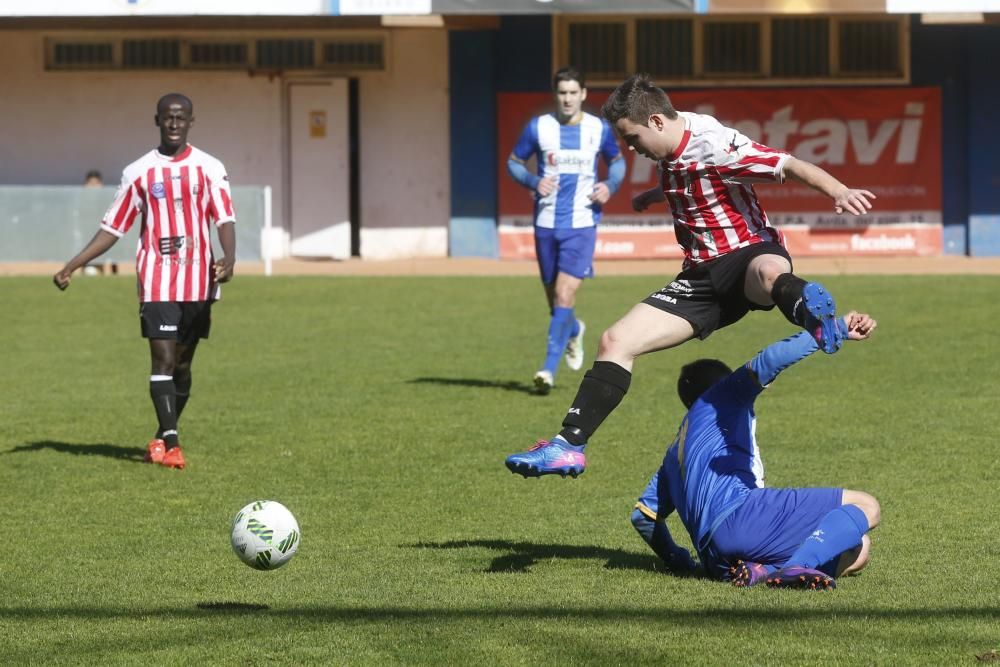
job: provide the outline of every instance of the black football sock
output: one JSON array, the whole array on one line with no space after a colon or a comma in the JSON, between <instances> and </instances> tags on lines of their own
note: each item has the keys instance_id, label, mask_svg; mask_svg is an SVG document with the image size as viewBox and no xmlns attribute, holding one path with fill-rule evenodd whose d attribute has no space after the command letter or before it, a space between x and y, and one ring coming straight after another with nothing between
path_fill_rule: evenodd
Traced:
<instances>
[{"instance_id":1,"label":"black football sock","mask_svg":"<svg viewBox=\"0 0 1000 667\"><path fill-rule=\"evenodd\" d=\"M571 444L577 446L585 444L606 418L619 404L628 390L631 379L631 373L616 363L607 361L596 361L591 369L586 373L575 398L562 424L563 428L559 434Z\"/></svg>"},{"instance_id":2,"label":"black football sock","mask_svg":"<svg viewBox=\"0 0 1000 667\"><path fill-rule=\"evenodd\" d=\"M160 375L152 375L150 381L150 395L158 418L160 436L165 442L168 449L178 445L177 422L176 390L172 376Z\"/></svg>"},{"instance_id":3,"label":"black football sock","mask_svg":"<svg viewBox=\"0 0 1000 667\"><path fill-rule=\"evenodd\" d=\"M805 326L806 311L802 296L806 281L790 273L780 274L775 281L771 291L771 298L788 321L797 326Z\"/></svg>"},{"instance_id":4,"label":"black football sock","mask_svg":"<svg viewBox=\"0 0 1000 667\"><path fill-rule=\"evenodd\" d=\"M189 399L192 380L192 375L188 373L184 375L174 377L174 383L176 391L176 405L177 419L179 420Z\"/></svg>"}]
</instances>

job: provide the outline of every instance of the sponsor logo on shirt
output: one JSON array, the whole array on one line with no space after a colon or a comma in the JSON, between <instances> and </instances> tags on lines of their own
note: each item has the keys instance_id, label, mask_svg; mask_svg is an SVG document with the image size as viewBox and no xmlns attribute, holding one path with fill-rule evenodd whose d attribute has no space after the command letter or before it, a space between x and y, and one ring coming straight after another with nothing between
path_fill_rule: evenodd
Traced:
<instances>
[{"instance_id":1,"label":"sponsor logo on shirt","mask_svg":"<svg viewBox=\"0 0 1000 667\"><path fill-rule=\"evenodd\" d=\"M154 197L158 199L163 199L165 196L165 188L163 182L154 182L150 187L150 194Z\"/></svg>"},{"instance_id":2,"label":"sponsor logo on shirt","mask_svg":"<svg viewBox=\"0 0 1000 667\"><path fill-rule=\"evenodd\" d=\"M163 237L159 239L159 250L161 255L171 255L175 254L184 247L187 239L183 236L178 236L174 237Z\"/></svg>"}]
</instances>

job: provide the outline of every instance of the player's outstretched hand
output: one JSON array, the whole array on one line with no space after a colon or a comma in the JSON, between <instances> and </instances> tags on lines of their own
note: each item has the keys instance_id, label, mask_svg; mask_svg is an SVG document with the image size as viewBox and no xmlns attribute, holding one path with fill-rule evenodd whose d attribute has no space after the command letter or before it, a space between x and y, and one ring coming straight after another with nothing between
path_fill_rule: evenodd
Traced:
<instances>
[{"instance_id":1,"label":"player's outstretched hand","mask_svg":"<svg viewBox=\"0 0 1000 667\"><path fill-rule=\"evenodd\" d=\"M536 187L536 191L539 196L545 197L558 189L558 184L556 178L552 176L546 176L540 180Z\"/></svg>"},{"instance_id":2,"label":"player's outstretched hand","mask_svg":"<svg viewBox=\"0 0 1000 667\"><path fill-rule=\"evenodd\" d=\"M848 212L854 215L862 215L872 208L871 200L878 198L872 192L865 190L860 190L848 188L834 198L834 208L837 214L842 214Z\"/></svg>"},{"instance_id":3,"label":"player's outstretched hand","mask_svg":"<svg viewBox=\"0 0 1000 667\"><path fill-rule=\"evenodd\" d=\"M53 276L53 283L61 290L65 290L71 282L72 272L62 269Z\"/></svg>"},{"instance_id":4,"label":"player's outstretched hand","mask_svg":"<svg viewBox=\"0 0 1000 667\"><path fill-rule=\"evenodd\" d=\"M850 311L843 317L848 330L848 339L857 341L869 338L877 326L877 322L868 314L855 311Z\"/></svg>"},{"instance_id":5,"label":"player's outstretched hand","mask_svg":"<svg viewBox=\"0 0 1000 667\"><path fill-rule=\"evenodd\" d=\"M223 257L215 262L213 266L213 278L216 283L223 283L227 282L233 277L234 267L234 260L226 257Z\"/></svg>"}]
</instances>

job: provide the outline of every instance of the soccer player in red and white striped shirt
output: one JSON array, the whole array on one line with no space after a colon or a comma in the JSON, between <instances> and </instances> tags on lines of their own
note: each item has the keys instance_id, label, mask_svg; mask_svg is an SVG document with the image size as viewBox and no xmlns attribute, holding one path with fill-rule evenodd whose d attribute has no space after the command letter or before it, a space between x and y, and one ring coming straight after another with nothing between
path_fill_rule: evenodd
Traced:
<instances>
[{"instance_id":1,"label":"soccer player in red and white striped shirt","mask_svg":"<svg viewBox=\"0 0 1000 667\"><path fill-rule=\"evenodd\" d=\"M190 396L191 366L198 342L209 335L212 303L220 297L219 285L232 279L235 257L235 217L228 177L221 161L187 143L187 135L194 121L192 100L173 92L158 100L155 121L160 133L160 145L125 168L117 194L93 239L52 278L57 286L65 291L74 271L109 250L132 226L137 219L141 219L136 264L142 335L150 341L151 365L150 392L159 423L157 434L147 447L147 461L182 469L186 464L178 441L177 422ZM214 261L209 230L215 224L224 256Z\"/></svg>"},{"instance_id":2,"label":"soccer player in red and white striped shirt","mask_svg":"<svg viewBox=\"0 0 1000 667\"><path fill-rule=\"evenodd\" d=\"M680 345L694 337L707 338L714 330L733 324L751 310L770 310L776 305L789 321L810 331L826 353L836 352L843 340L837 326L834 300L819 283L808 283L795 275L780 232L771 226L752 186L795 179L832 198L836 213L865 214L875 196L866 190L850 189L821 168L758 143L709 116L676 111L664 91L654 85L646 75L635 75L619 86L603 106L602 113L631 150L659 163L660 186L633 199L633 207L640 211L654 201L665 201L686 258L680 275L638 304L601 336L596 362L585 376L556 438L507 458L507 467L527 477L548 474L577 475L585 470L584 448L590 437L624 397L630 385L633 362L639 355Z\"/></svg>"}]
</instances>

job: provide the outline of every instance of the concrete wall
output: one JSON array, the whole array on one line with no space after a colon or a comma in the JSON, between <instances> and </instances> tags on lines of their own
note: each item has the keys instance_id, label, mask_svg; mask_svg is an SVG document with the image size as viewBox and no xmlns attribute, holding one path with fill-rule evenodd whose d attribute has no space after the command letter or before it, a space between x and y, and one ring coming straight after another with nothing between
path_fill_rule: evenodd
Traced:
<instances>
[{"instance_id":1,"label":"concrete wall","mask_svg":"<svg viewBox=\"0 0 1000 667\"><path fill-rule=\"evenodd\" d=\"M87 170L100 169L107 183L118 183L122 168L158 143L158 132L153 123L155 102L164 92L181 91L194 100L196 121L189 138L191 143L223 159L235 185L272 185L274 225L282 227L285 207L282 87L281 78L251 77L243 72L47 72L44 68L43 31L0 30L0 127L0 184L80 185ZM392 33L388 71L360 76L360 110L362 255L368 257L445 256L449 215L447 37L445 30L397 30Z\"/></svg>"},{"instance_id":2,"label":"concrete wall","mask_svg":"<svg viewBox=\"0 0 1000 667\"><path fill-rule=\"evenodd\" d=\"M153 121L157 99L167 91L185 92L194 101L196 122L189 136L190 142L220 158L226 165L233 183L244 185L270 185L275 188L275 223L281 222L281 83L234 73L148 72L95 73L45 72L41 32L0 31L0 89L0 125L6 128L0 135L0 184L78 185L89 169L100 169L107 184L118 184L123 167L157 145L160 137Z\"/></svg>"},{"instance_id":3,"label":"concrete wall","mask_svg":"<svg viewBox=\"0 0 1000 667\"><path fill-rule=\"evenodd\" d=\"M393 31L389 66L386 72L367 75L360 80L361 200L362 204L361 255L367 258L381 258L419 256L445 256L447 252L447 233L450 211L448 51L447 31L409 29Z\"/></svg>"}]
</instances>

